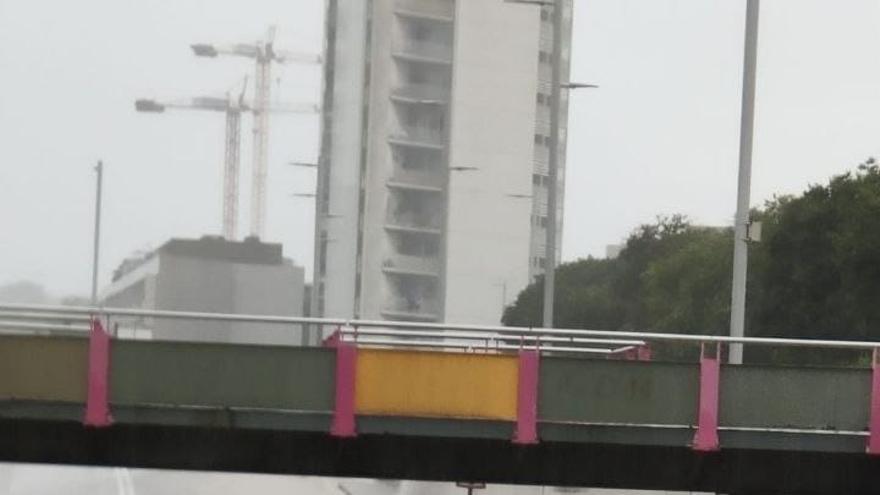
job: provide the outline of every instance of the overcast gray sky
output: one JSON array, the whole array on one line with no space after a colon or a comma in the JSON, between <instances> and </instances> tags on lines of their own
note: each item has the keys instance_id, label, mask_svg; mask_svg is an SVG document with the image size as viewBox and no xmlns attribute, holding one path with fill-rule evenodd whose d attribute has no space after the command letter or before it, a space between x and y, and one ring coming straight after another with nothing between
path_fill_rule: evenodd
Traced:
<instances>
[{"instance_id":1,"label":"overcast gray sky","mask_svg":"<svg viewBox=\"0 0 880 495\"><path fill-rule=\"evenodd\" d=\"M218 232L223 128L221 115L181 112L141 116L133 111L134 98L222 94L253 69L245 59L195 59L187 47L192 41L255 41L270 23L278 24L278 45L307 52L321 51L323 1L283 0L218 1L92 0L73 2L42 0L0 0L0 284L27 278L44 284L56 294L87 293L89 287L94 161L101 157L107 162L102 277L105 283L113 267L134 250L155 247L171 236L193 236ZM685 213L702 224L730 224L735 207L744 0L582 0L576 4L573 80L600 84L602 89L581 91L572 96L564 259L603 254L605 245L618 242L634 227L662 213ZM851 168L868 155L880 155L880 29L880 3L876 0L776 0L763 2L759 54L759 80L752 204L760 204L774 193L791 193ZM268 239L283 241L286 254L311 270L312 203L288 195L314 189L313 170L285 167L285 160L315 160L317 152L318 117L296 115L273 118ZM288 67L277 72L276 98L287 101L317 101L321 76L316 68ZM249 137L244 133L243 165L249 163Z\"/></svg>"}]
</instances>

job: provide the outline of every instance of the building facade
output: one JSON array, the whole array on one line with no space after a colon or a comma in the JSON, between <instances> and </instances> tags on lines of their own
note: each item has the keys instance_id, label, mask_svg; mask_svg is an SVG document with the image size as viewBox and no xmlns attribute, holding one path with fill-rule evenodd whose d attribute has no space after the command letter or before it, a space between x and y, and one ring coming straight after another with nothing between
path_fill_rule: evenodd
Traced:
<instances>
[{"instance_id":1,"label":"building facade","mask_svg":"<svg viewBox=\"0 0 880 495\"><path fill-rule=\"evenodd\" d=\"M242 242L228 241L218 237L206 237L199 239L171 239L156 250L124 261L114 273L112 283L102 292L101 303L107 307L256 315L301 316L303 312L304 269L283 258L281 245L260 242L252 237ZM124 321L122 326L138 331L133 336L167 340L208 341L239 343L300 345L304 334L299 326L210 321L163 319L133 320Z\"/></svg>"},{"instance_id":2,"label":"building facade","mask_svg":"<svg viewBox=\"0 0 880 495\"><path fill-rule=\"evenodd\" d=\"M328 0L323 127L317 190L314 309L318 316L456 323L499 323L504 306L535 277L543 273L548 175L551 58L553 34L552 8L495 0ZM567 78L570 53L571 0L560 0L565 18L563 73ZM564 162L557 187L563 191ZM561 147L565 148L565 128L561 129ZM564 93L562 116L566 115L567 97Z\"/></svg>"}]
</instances>

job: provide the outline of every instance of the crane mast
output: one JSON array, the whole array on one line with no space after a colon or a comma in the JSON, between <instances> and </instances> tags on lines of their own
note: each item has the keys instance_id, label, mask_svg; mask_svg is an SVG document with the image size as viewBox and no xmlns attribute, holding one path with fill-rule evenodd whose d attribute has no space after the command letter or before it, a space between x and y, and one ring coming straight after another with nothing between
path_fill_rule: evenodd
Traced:
<instances>
[{"instance_id":1,"label":"crane mast","mask_svg":"<svg viewBox=\"0 0 880 495\"><path fill-rule=\"evenodd\" d=\"M259 238L263 238L265 233L266 206L267 199L266 195L268 168L269 118L268 110L270 100L271 80L271 41L265 45L256 59L256 66L253 131L253 143L250 221L250 235Z\"/></svg>"},{"instance_id":2,"label":"crane mast","mask_svg":"<svg viewBox=\"0 0 880 495\"><path fill-rule=\"evenodd\" d=\"M140 112L162 113L167 109L202 110L224 112L226 121L225 130L225 143L223 173L223 182L221 202L221 232L223 237L229 240L237 239L238 208L239 198L240 134L241 130L241 113L249 109L244 100L246 81L237 99L232 98L228 94L225 98L209 97L198 97L186 100L163 102L154 100L140 99L135 102L136 110Z\"/></svg>"},{"instance_id":3,"label":"crane mast","mask_svg":"<svg viewBox=\"0 0 880 495\"><path fill-rule=\"evenodd\" d=\"M237 236L239 189L240 143L241 111L226 111L225 141L225 151L222 202L222 236L229 240L235 240Z\"/></svg>"},{"instance_id":4,"label":"crane mast","mask_svg":"<svg viewBox=\"0 0 880 495\"><path fill-rule=\"evenodd\" d=\"M250 235L260 238L265 236L267 193L269 133L270 121L271 68L273 63L303 63L307 64L320 63L322 58L274 49L275 27L271 26L268 30L263 41L252 44L215 45L209 44L195 44L190 46L196 56L215 58L219 55L228 55L255 59L255 82L253 116L252 178L250 204Z\"/></svg>"}]
</instances>

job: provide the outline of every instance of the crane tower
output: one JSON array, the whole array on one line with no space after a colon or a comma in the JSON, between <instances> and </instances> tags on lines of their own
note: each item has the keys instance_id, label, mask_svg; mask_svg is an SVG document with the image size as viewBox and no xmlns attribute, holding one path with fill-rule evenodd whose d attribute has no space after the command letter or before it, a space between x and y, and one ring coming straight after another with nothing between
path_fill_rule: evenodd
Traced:
<instances>
[{"instance_id":1,"label":"crane tower","mask_svg":"<svg viewBox=\"0 0 880 495\"><path fill-rule=\"evenodd\" d=\"M244 102L244 88L237 98L198 97L186 100L163 102L154 100L140 99L135 102L135 109L140 112L161 113L168 109L202 110L224 112L226 121L225 132L225 145L223 175L222 210L222 236L229 240L234 240L237 236L238 202L238 189L240 154L240 132L241 112L247 109Z\"/></svg>"},{"instance_id":2,"label":"crane tower","mask_svg":"<svg viewBox=\"0 0 880 495\"><path fill-rule=\"evenodd\" d=\"M321 62L321 57L301 54L274 49L275 27L270 26L263 41L251 44L216 45L208 44L196 44L190 45L195 55L203 57L216 57L220 55L229 55L255 59L255 87L254 104L252 111L254 115L253 130L252 179L250 205L250 235L260 238L264 236L266 213L266 192L268 168L269 118L270 106L271 80L272 63L294 63L317 64Z\"/></svg>"},{"instance_id":3,"label":"crane tower","mask_svg":"<svg viewBox=\"0 0 880 495\"><path fill-rule=\"evenodd\" d=\"M223 175L222 210L222 235L229 240L236 240L237 230L239 195L239 180L241 116L243 112L256 112L253 105L245 100L246 83L236 98L228 95L224 98L214 97L198 97L189 99L170 101L162 101L147 99L136 100L135 107L138 112L162 113L169 109L196 110L225 112L225 143ZM291 104L287 105L263 106L263 113L273 112L294 113L317 113L318 107L313 104Z\"/></svg>"}]
</instances>

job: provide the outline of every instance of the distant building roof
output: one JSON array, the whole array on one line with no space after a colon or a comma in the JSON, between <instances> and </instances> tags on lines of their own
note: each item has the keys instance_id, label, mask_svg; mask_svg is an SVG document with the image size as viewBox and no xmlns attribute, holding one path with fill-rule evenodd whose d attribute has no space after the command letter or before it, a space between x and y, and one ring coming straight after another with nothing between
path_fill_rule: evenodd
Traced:
<instances>
[{"instance_id":1,"label":"distant building roof","mask_svg":"<svg viewBox=\"0 0 880 495\"><path fill-rule=\"evenodd\" d=\"M157 249L146 253L134 255L122 261L113 274L113 281L117 281L126 274L135 270L158 255L167 255L194 258L220 260L230 262L247 264L278 265L286 263L281 243L263 243L258 238L249 237L242 241L230 241L218 236L205 236L197 239L172 238Z\"/></svg>"},{"instance_id":2,"label":"distant building roof","mask_svg":"<svg viewBox=\"0 0 880 495\"><path fill-rule=\"evenodd\" d=\"M183 239L177 238L169 240L157 250L160 255L168 255L206 259L213 259L239 263L277 265L284 263L282 245L278 243L263 243L256 238L250 237L242 241L230 241L218 236L205 236L199 239Z\"/></svg>"}]
</instances>

